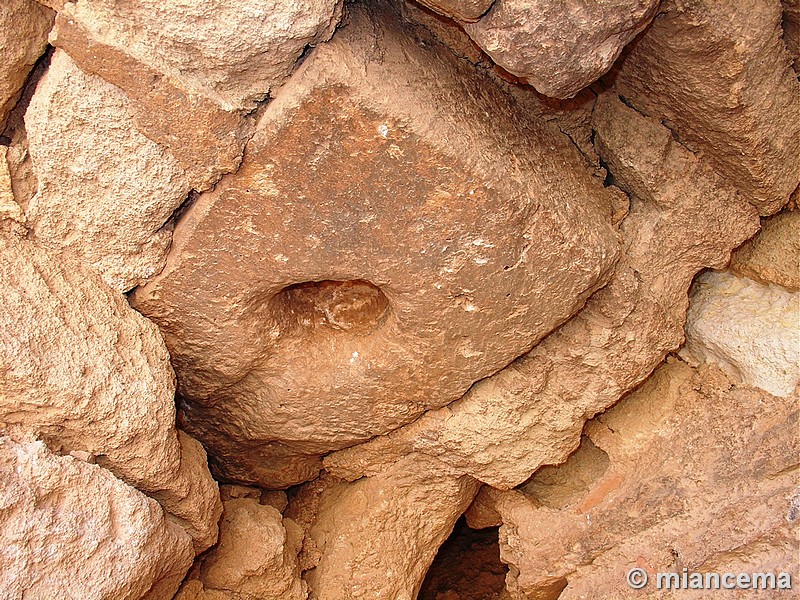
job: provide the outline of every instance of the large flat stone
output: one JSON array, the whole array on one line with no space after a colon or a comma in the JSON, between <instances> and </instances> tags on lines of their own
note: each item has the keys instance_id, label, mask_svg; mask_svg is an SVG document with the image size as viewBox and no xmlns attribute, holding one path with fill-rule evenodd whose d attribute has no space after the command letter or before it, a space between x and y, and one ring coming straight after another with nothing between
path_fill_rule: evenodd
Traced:
<instances>
[{"instance_id":1,"label":"large flat stone","mask_svg":"<svg viewBox=\"0 0 800 600\"><path fill-rule=\"evenodd\" d=\"M528 353L498 373L475 384L463 398L440 410L431 410L413 424L365 443L326 456L325 467L337 476L353 479L380 471L412 451L427 454L496 487L508 489L523 483L540 465L560 463L577 446L584 420L613 404L644 380L669 352L677 350L682 342L689 287L695 274L704 267L723 267L729 259L729 251L758 231L758 213L703 162L674 140L665 127L625 106L615 95L602 95L593 110L598 152L617 182L632 195L630 213L621 224L626 246L611 283L593 295L584 309Z\"/></svg>"},{"instance_id":2,"label":"large flat stone","mask_svg":"<svg viewBox=\"0 0 800 600\"><path fill-rule=\"evenodd\" d=\"M205 443L222 475L267 486L289 485L313 476L318 455L381 435L461 396L473 382L502 368L575 312L607 278L617 258L618 240L611 224L613 199L584 168L580 156L556 127L528 118L498 87L429 39L424 46L401 30L394 15L379 7L373 16L355 9L348 24L326 45L318 47L267 108L238 171L201 196L176 227L174 245L164 272L133 294L132 304L162 327L178 376L185 426Z\"/></svg>"}]
</instances>

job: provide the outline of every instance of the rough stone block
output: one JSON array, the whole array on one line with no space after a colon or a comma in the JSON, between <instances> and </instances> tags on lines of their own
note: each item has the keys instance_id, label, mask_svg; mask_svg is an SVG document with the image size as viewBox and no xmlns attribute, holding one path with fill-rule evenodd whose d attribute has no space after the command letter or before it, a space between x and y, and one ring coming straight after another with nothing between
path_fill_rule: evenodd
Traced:
<instances>
[{"instance_id":1,"label":"rough stone block","mask_svg":"<svg viewBox=\"0 0 800 600\"><path fill-rule=\"evenodd\" d=\"M0 593L7 600L48 600L67 598L102 600L171 600L194 557L191 538L178 526L169 522L158 503L118 480L106 470L71 457L53 455L42 442L16 443L7 438L0 438Z\"/></svg>"},{"instance_id":2,"label":"rough stone block","mask_svg":"<svg viewBox=\"0 0 800 600\"><path fill-rule=\"evenodd\" d=\"M647 26L657 11L659 0L597 0L590 2L579 0L496 0L489 11L478 22L465 25L465 30L482 49L501 67L519 77L545 95L560 98L570 98L600 77L610 68L626 44Z\"/></svg>"},{"instance_id":3,"label":"rough stone block","mask_svg":"<svg viewBox=\"0 0 800 600\"><path fill-rule=\"evenodd\" d=\"M173 249L164 272L132 295L133 306L161 326L176 369L183 403L182 424L205 444L222 476L267 486L285 486L314 477L321 454L381 435L461 396L473 382L502 368L577 311L593 291L604 284L618 256L618 238L611 224L613 197L585 170L579 154L555 127L527 117L498 87L438 45L411 39L385 7L370 16L355 8L349 22L328 44L318 47L267 108L247 149L242 167L196 201L176 227Z\"/></svg>"},{"instance_id":4,"label":"rough stone block","mask_svg":"<svg viewBox=\"0 0 800 600\"><path fill-rule=\"evenodd\" d=\"M659 16L626 57L616 75L615 89L638 109L665 122L681 142L704 158L765 215L777 212L787 201L800 182L800 85L782 39L781 6L779 0L746 0L726 4L715 0L671 0L664 3L665 14Z\"/></svg>"},{"instance_id":5,"label":"rough stone block","mask_svg":"<svg viewBox=\"0 0 800 600\"><path fill-rule=\"evenodd\" d=\"M733 254L730 267L734 273L766 284L775 283L793 291L800 291L800 210L786 211L762 220L762 228L758 235L746 243Z\"/></svg>"}]
</instances>

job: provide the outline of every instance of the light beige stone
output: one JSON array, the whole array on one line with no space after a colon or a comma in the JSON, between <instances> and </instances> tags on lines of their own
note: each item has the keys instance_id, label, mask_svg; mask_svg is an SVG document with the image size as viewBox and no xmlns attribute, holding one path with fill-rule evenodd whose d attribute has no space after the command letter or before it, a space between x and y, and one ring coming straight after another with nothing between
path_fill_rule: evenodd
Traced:
<instances>
[{"instance_id":1,"label":"light beige stone","mask_svg":"<svg viewBox=\"0 0 800 600\"><path fill-rule=\"evenodd\" d=\"M530 119L492 82L430 40L425 47L407 35L388 8L379 5L370 16L355 7L347 25L327 44L316 49L264 113L240 170L197 199L177 227L166 270L132 295L132 304L162 328L176 369L187 430L203 442L221 476L266 487L283 487L315 477L321 454L381 435L461 396L473 382L502 368L575 312L595 289L604 284L618 256L618 238L611 224L613 197L587 172L578 153L555 127Z\"/></svg>"},{"instance_id":2,"label":"light beige stone","mask_svg":"<svg viewBox=\"0 0 800 600\"><path fill-rule=\"evenodd\" d=\"M219 544L201 558L197 580L189 580L183 587L179 599L224 600L306 600L306 583L301 580L297 557L302 541L302 531L298 525L287 519L282 519L281 514L274 507L262 505L252 498L239 498L225 501L220 527Z\"/></svg>"},{"instance_id":3,"label":"light beige stone","mask_svg":"<svg viewBox=\"0 0 800 600\"><path fill-rule=\"evenodd\" d=\"M798 513L791 510L797 494L795 473L798 466L797 405L753 388L734 385L719 369L705 367L698 372L677 360L660 368L642 387L610 410L587 423L586 433L596 450L575 454L546 479L530 482L525 492L516 491L492 496L504 522L500 530L501 558L511 566L506 583L514 598L555 598L573 600L584 598L664 598L664 590L656 591L656 572L747 572L787 572L796 577L798 545ZM626 584L625 573L634 567L644 568L652 579L644 590L633 590ZM560 482L555 474L559 468L586 473L589 485L577 493L568 476ZM720 598L723 592L690 590L673 597ZM755 593L780 596L779 592L725 590L725 597L752 598ZM593 454L603 452L608 458L599 470ZM565 499L559 506L546 501L547 496Z\"/></svg>"},{"instance_id":4,"label":"light beige stone","mask_svg":"<svg viewBox=\"0 0 800 600\"><path fill-rule=\"evenodd\" d=\"M216 522L221 509L216 486L209 474L204 451L197 442L175 431L174 378L167 351L156 327L129 307L124 296L105 285L95 273L77 263L59 263L32 242L0 235L0 359L5 366L0 378L0 428L25 436L36 435L54 448L85 452L125 482L156 498L193 536L198 552L216 541Z\"/></svg>"},{"instance_id":5,"label":"light beige stone","mask_svg":"<svg viewBox=\"0 0 800 600\"><path fill-rule=\"evenodd\" d=\"M47 44L47 35L53 23L53 12L31 0L4 0L0 5L0 133L4 128L8 117L18 99L29 73L37 60L43 53Z\"/></svg>"},{"instance_id":6,"label":"light beige stone","mask_svg":"<svg viewBox=\"0 0 800 600\"><path fill-rule=\"evenodd\" d=\"M391 598L395 600L414 600L439 547L450 534L457 519L468 507L478 490L479 484L471 478L461 476L435 460L412 455L385 473L352 483L330 486L321 493L318 512L309 533L321 555L318 564L304 575L310 590L310 598L316 600L352 600L362 598Z\"/></svg>"},{"instance_id":7,"label":"light beige stone","mask_svg":"<svg viewBox=\"0 0 800 600\"><path fill-rule=\"evenodd\" d=\"M777 212L787 201L800 182L800 84L782 40L781 5L778 0L745 0L733 3L723 3L712 0L668 0L661 5L664 12L632 49L616 75L615 89L638 109L665 122L683 144L699 154L766 215Z\"/></svg>"},{"instance_id":8,"label":"light beige stone","mask_svg":"<svg viewBox=\"0 0 800 600\"><path fill-rule=\"evenodd\" d=\"M188 195L189 187L180 166L174 157L135 128L129 110L129 100L118 88L80 70L65 52L57 51L47 72L39 84L25 116L29 147L38 180L38 190L28 206L27 217L34 236L51 249L59 250L94 267L111 287L126 292L162 269L171 240L171 227L167 221Z\"/></svg>"},{"instance_id":9,"label":"light beige stone","mask_svg":"<svg viewBox=\"0 0 800 600\"><path fill-rule=\"evenodd\" d=\"M774 283L794 291L800 291L800 210L784 211L773 216L762 220L762 228L758 235L746 243L733 254L730 267L734 273L768 284Z\"/></svg>"},{"instance_id":10,"label":"light beige stone","mask_svg":"<svg viewBox=\"0 0 800 600\"><path fill-rule=\"evenodd\" d=\"M791 395L800 380L800 292L792 293L778 286L761 284L746 278L740 278L728 272L712 272L699 276L693 286L686 326L686 344L680 354L693 364L712 363L721 366L736 380L761 388L774 395L784 397Z\"/></svg>"},{"instance_id":11,"label":"light beige stone","mask_svg":"<svg viewBox=\"0 0 800 600\"><path fill-rule=\"evenodd\" d=\"M617 97L601 96L594 110L597 147L611 173L632 196L630 213L621 224L627 245L612 282L592 296L583 310L527 354L498 373L475 384L464 397L445 408L429 412L412 424L364 444L328 455L323 464L336 475L350 479L377 472L409 452L426 453L492 486L507 489L519 485L543 464L559 464L577 445L584 420L614 404L621 396L643 381L668 353L681 346L690 282L702 267L723 267L729 260L729 251L757 232L759 221L755 210L690 152L673 140L666 128L626 107Z\"/></svg>"},{"instance_id":12,"label":"light beige stone","mask_svg":"<svg viewBox=\"0 0 800 600\"><path fill-rule=\"evenodd\" d=\"M26 230L24 226L25 222L25 216L23 210L16 201L14 196L7 159L8 148L4 146L0 146L0 230L10 230L22 235Z\"/></svg>"},{"instance_id":13,"label":"light beige stone","mask_svg":"<svg viewBox=\"0 0 800 600\"><path fill-rule=\"evenodd\" d=\"M0 438L0 595L7 600L52 600L58 598L79 598L83 600L169 600L177 589L193 558L192 540L184 531L168 521L158 503L125 484L100 467L69 457L61 457L50 453L42 442L16 443L7 438Z\"/></svg>"},{"instance_id":14,"label":"light beige stone","mask_svg":"<svg viewBox=\"0 0 800 600\"><path fill-rule=\"evenodd\" d=\"M659 0L597 0L589 3L578 0L561 1L547 0L496 0L489 11L478 22L465 25L465 29L475 42L502 68L519 77L545 95L560 98L569 98L596 80L610 68L625 45L647 26L657 11Z\"/></svg>"}]
</instances>

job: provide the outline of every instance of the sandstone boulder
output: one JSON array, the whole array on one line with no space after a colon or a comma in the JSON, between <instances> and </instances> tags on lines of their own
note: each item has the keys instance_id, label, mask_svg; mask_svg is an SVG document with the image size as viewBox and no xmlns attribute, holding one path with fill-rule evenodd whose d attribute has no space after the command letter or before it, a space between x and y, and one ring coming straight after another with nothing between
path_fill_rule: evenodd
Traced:
<instances>
[{"instance_id":1,"label":"sandstone boulder","mask_svg":"<svg viewBox=\"0 0 800 600\"><path fill-rule=\"evenodd\" d=\"M411 455L385 473L354 482L325 486L319 495L317 513L307 531L321 557L315 566L304 575L313 600L353 600L359 598L391 598L395 600L414 600L439 547L450 534L457 519L467 508L478 490L479 484L471 478L461 476L437 461L428 458Z\"/></svg>"},{"instance_id":2,"label":"sandstone boulder","mask_svg":"<svg viewBox=\"0 0 800 600\"><path fill-rule=\"evenodd\" d=\"M543 94L559 98L570 98L604 74L612 65L625 45L646 27L656 13L660 0L606 0L590 2L579 0L560 1L548 0L496 0L489 11L478 22L465 25L465 29L472 38L499 66L524 80Z\"/></svg>"},{"instance_id":3,"label":"sandstone boulder","mask_svg":"<svg viewBox=\"0 0 800 600\"><path fill-rule=\"evenodd\" d=\"M768 284L775 283L793 291L800 291L800 210L786 211L762 220L762 228L758 235L746 243L733 254L730 268L736 274Z\"/></svg>"},{"instance_id":4,"label":"sandstone boulder","mask_svg":"<svg viewBox=\"0 0 800 600\"><path fill-rule=\"evenodd\" d=\"M168 521L158 503L118 480L106 470L71 457L54 455L40 442L16 443L7 438L0 439L0 595L6 600L52 600L56 598L79 598L83 600L169 600L176 591L194 556L191 539L182 529Z\"/></svg>"},{"instance_id":5,"label":"sandstone boulder","mask_svg":"<svg viewBox=\"0 0 800 600\"><path fill-rule=\"evenodd\" d=\"M36 436L54 448L85 453L125 482L156 498L191 534L199 552L216 541L216 522L221 509L215 482L211 479L202 447L188 436L175 434L174 377L166 349L156 327L130 308L122 295L105 285L96 274L77 263L60 263L29 241L0 235L0 365L0 428L22 436Z\"/></svg>"},{"instance_id":6,"label":"sandstone boulder","mask_svg":"<svg viewBox=\"0 0 800 600\"><path fill-rule=\"evenodd\" d=\"M198 579L188 580L176 600L196 599L201 600L304 600L307 596L305 583L301 581L297 557L302 541L303 532L298 525L287 519L282 519L280 512L273 507L259 504L257 500L249 498L238 498L225 501L220 527L219 543L201 559L196 575Z\"/></svg>"},{"instance_id":7,"label":"sandstone boulder","mask_svg":"<svg viewBox=\"0 0 800 600\"><path fill-rule=\"evenodd\" d=\"M30 72L37 59L43 54L47 44L47 35L53 24L53 12L31 0L5 0L0 6L0 133L4 128L8 116L15 104Z\"/></svg>"},{"instance_id":8,"label":"sandstone boulder","mask_svg":"<svg viewBox=\"0 0 800 600\"><path fill-rule=\"evenodd\" d=\"M668 129L626 107L616 96L603 95L594 109L597 150L620 185L632 194L631 211L622 223L626 252L609 284L591 297L584 309L530 352L500 372L475 384L463 398L443 409L428 412L415 423L374 440L327 456L324 465L336 475L350 479L377 472L409 452L426 453L484 482L506 490L521 484L542 464L560 463L577 445L584 420L610 406L639 383L671 352L682 344L688 289L695 274L703 267L726 265L730 250L754 234L760 225L756 211L701 161L672 138Z\"/></svg>"},{"instance_id":9,"label":"sandstone boulder","mask_svg":"<svg viewBox=\"0 0 800 600\"><path fill-rule=\"evenodd\" d=\"M56 51L48 70L40 82L25 115L29 147L38 180L38 190L28 206L28 221L34 236L43 244L54 250L60 250L96 269L110 286L126 292L162 269L171 238L171 226L166 224L172 214L187 197L189 187L180 165L171 154L142 134L133 124L128 97L116 87L82 71L65 52Z\"/></svg>"},{"instance_id":10,"label":"sandstone boulder","mask_svg":"<svg viewBox=\"0 0 800 600\"><path fill-rule=\"evenodd\" d=\"M698 371L674 359L660 369L639 389L610 410L587 423L584 444L591 443L593 450L582 449L542 478L539 474L521 490L492 496L504 522L500 530L501 558L511 566L506 583L514 598L554 598L574 600L581 598L661 598L665 592L655 590L655 573L662 572L767 572L796 574L798 543L797 511L791 511L797 495L795 471L798 465L797 406L753 388L733 384L721 371L706 367ZM633 590L626 584L626 571L635 567L646 569L652 580L644 590ZM685 597L718 598L725 592L690 590ZM584 473L587 486L575 489L573 474ZM753 597L756 591L730 592L731 597ZM559 480L559 469L569 469L572 473Z\"/></svg>"},{"instance_id":11,"label":"sandstone boulder","mask_svg":"<svg viewBox=\"0 0 800 600\"><path fill-rule=\"evenodd\" d=\"M618 239L611 224L613 199L585 169L579 155L557 128L528 118L498 87L431 40L422 45L402 31L393 13L381 6L373 16L355 8L348 24L328 44L318 47L265 111L238 171L198 198L177 227L166 270L132 295L132 305L161 326L179 378L183 425L204 443L222 476L275 488L310 479L317 473L319 455L390 431L461 396L474 381L497 371L578 310L591 293L605 282L618 256Z\"/></svg>"},{"instance_id":12,"label":"sandstone boulder","mask_svg":"<svg viewBox=\"0 0 800 600\"><path fill-rule=\"evenodd\" d=\"M25 216L23 210L16 201L14 196L7 159L8 148L4 146L0 146L0 231L12 230L20 234L24 233Z\"/></svg>"},{"instance_id":13,"label":"sandstone boulder","mask_svg":"<svg viewBox=\"0 0 800 600\"><path fill-rule=\"evenodd\" d=\"M766 215L777 213L800 183L800 84L782 40L781 5L778 0L745 0L733 3L722 3L711 0L669 0L661 6L665 11L632 49L616 74L615 89L638 109L665 122L683 144L700 154Z\"/></svg>"},{"instance_id":14,"label":"sandstone boulder","mask_svg":"<svg viewBox=\"0 0 800 600\"><path fill-rule=\"evenodd\" d=\"M686 345L681 354L693 364L706 362L717 364L730 373L732 378L763 389L773 395L787 397L793 392L800 379L800 292L791 293L776 285L764 285L745 278L740 278L728 272L708 272L697 278L692 291L686 327Z\"/></svg>"}]
</instances>

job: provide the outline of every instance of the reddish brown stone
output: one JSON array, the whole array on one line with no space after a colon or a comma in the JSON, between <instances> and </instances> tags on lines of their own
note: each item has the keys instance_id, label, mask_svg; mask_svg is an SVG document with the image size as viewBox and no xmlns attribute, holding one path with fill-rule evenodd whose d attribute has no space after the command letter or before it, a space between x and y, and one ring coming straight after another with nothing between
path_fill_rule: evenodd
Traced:
<instances>
[{"instance_id":1,"label":"reddish brown stone","mask_svg":"<svg viewBox=\"0 0 800 600\"><path fill-rule=\"evenodd\" d=\"M371 17L355 10L349 25L311 55L264 113L240 169L199 198L176 228L173 249L164 272L133 295L133 305L160 325L169 345L184 400L183 424L207 445L222 475L267 486L285 486L311 477L319 455L385 433L461 396L475 380L490 375L527 350L582 306L589 294L603 284L617 257L617 239L611 224L613 199L584 168L580 156L555 127L530 118L493 84L430 40L426 47L400 30L393 15L385 11Z\"/></svg>"}]
</instances>

